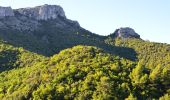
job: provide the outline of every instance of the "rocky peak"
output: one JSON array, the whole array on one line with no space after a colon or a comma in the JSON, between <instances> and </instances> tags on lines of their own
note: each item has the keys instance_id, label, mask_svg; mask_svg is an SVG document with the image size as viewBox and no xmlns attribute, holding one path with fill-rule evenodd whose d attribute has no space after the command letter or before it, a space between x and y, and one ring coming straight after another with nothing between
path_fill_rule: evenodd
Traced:
<instances>
[{"instance_id":1,"label":"rocky peak","mask_svg":"<svg viewBox=\"0 0 170 100\"><path fill-rule=\"evenodd\" d=\"M17 9L17 11L21 14L31 18L34 18L38 20L42 20L55 19L59 17L59 16L65 18L66 18L63 8L57 5L48 5L46 4L44 5L31 8L25 8Z\"/></svg>"},{"instance_id":2,"label":"rocky peak","mask_svg":"<svg viewBox=\"0 0 170 100\"><path fill-rule=\"evenodd\" d=\"M14 13L11 7L0 7L0 18L8 16L14 16Z\"/></svg>"},{"instance_id":3,"label":"rocky peak","mask_svg":"<svg viewBox=\"0 0 170 100\"><path fill-rule=\"evenodd\" d=\"M140 35L134 31L134 29L127 27L122 28L116 29L116 30L111 36L115 37L126 38L140 38Z\"/></svg>"},{"instance_id":4,"label":"rocky peak","mask_svg":"<svg viewBox=\"0 0 170 100\"><path fill-rule=\"evenodd\" d=\"M66 29L69 31L75 31L80 29L81 28L78 22L71 20L66 18L63 8L57 5L49 5L45 4L45 5L33 7L21 8L17 9L13 9L10 7L0 7L0 31L5 30L9 30L7 29L14 30L15 30L26 33L31 33L36 31L40 31L44 30L45 25L47 25L53 29ZM38 20L45 20L46 22L46 24L41 21ZM12 17L6 17L8 16L14 16ZM51 19L53 20L50 20Z\"/></svg>"}]
</instances>

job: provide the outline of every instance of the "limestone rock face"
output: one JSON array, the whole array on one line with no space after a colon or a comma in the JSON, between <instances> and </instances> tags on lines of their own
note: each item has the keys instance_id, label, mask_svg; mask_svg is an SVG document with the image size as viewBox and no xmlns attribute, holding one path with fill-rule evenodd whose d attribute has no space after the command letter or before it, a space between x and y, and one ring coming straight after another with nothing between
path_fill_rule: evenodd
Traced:
<instances>
[{"instance_id":1,"label":"limestone rock face","mask_svg":"<svg viewBox=\"0 0 170 100\"><path fill-rule=\"evenodd\" d=\"M140 38L140 35L134 31L134 29L127 27L123 27L125 28L120 28L116 30L113 34L114 37L127 38Z\"/></svg>"},{"instance_id":2,"label":"limestone rock face","mask_svg":"<svg viewBox=\"0 0 170 100\"><path fill-rule=\"evenodd\" d=\"M19 13L28 17L34 18L38 20L42 20L55 19L59 17L60 15L60 17L64 17L64 18L66 17L64 12L63 8L57 5L50 5L44 4L46 5L39 6L32 8L25 8L17 9L17 10Z\"/></svg>"},{"instance_id":3,"label":"limestone rock face","mask_svg":"<svg viewBox=\"0 0 170 100\"><path fill-rule=\"evenodd\" d=\"M63 8L57 5L49 5L45 4L40 6L23 8L15 9L10 8L12 7L0 7L0 31L10 30L14 31L18 31L24 33L32 33L36 31L45 31L46 26L47 27L52 27L52 30L57 29L62 29L70 31L76 31L80 29L82 29L77 21L74 21L66 18Z\"/></svg>"},{"instance_id":4,"label":"limestone rock face","mask_svg":"<svg viewBox=\"0 0 170 100\"><path fill-rule=\"evenodd\" d=\"M8 16L14 16L14 13L11 7L0 7L0 17L2 18Z\"/></svg>"}]
</instances>

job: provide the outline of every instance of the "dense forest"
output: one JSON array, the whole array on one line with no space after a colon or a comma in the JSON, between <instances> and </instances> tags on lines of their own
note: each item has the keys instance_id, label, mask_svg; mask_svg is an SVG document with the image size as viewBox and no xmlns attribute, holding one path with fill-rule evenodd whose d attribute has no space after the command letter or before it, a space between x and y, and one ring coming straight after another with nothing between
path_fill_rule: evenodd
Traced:
<instances>
[{"instance_id":1,"label":"dense forest","mask_svg":"<svg viewBox=\"0 0 170 100\"><path fill-rule=\"evenodd\" d=\"M108 37L105 41L106 45L114 48L112 48L114 52L107 52L112 50L109 48L102 49L97 47L92 46L80 45L60 51L59 53L52 56L48 57L26 50L22 48L15 47L2 40L1 39L0 46L0 100L6 99L23 100L27 99L34 100L46 100L67 99L84 100L88 99L99 100L141 100L152 99L169 100L170 98L170 45L166 44L154 43L145 41L138 39L129 39L123 40L118 38L114 39ZM133 49L136 53L136 59L129 59L129 57L134 57L135 55L129 56L125 53L129 53L133 51L123 52L127 49L121 49L123 48L129 48Z\"/></svg>"}]
</instances>

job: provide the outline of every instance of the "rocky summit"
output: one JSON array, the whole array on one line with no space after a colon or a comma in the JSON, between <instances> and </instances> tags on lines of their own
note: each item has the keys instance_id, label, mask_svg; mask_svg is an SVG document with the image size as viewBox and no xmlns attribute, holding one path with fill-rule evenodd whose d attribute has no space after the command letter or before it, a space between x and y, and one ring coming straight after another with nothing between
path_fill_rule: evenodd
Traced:
<instances>
[{"instance_id":1,"label":"rocky summit","mask_svg":"<svg viewBox=\"0 0 170 100\"><path fill-rule=\"evenodd\" d=\"M44 5L31 8L25 8L17 9L17 11L21 14L31 18L34 18L38 20L42 20L55 19L60 16L65 18L66 17L64 12L63 8L57 5L48 5L46 4Z\"/></svg>"},{"instance_id":2,"label":"rocky summit","mask_svg":"<svg viewBox=\"0 0 170 100\"><path fill-rule=\"evenodd\" d=\"M124 28L115 29L117 30L112 34L110 35L113 37L127 38L140 38L140 35L134 31L134 29L128 27L124 27Z\"/></svg>"},{"instance_id":3,"label":"rocky summit","mask_svg":"<svg viewBox=\"0 0 170 100\"><path fill-rule=\"evenodd\" d=\"M39 20L43 20L54 19L58 18L59 16L64 18L66 17L64 12L63 8L57 5L49 5L45 4L45 5L34 7L22 8L13 10L11 7L0 7L0 15L1 19L3 17L11 16L15 16L17 11L18 15L19 14L23 15L27 17Z\"/></svg>"},{"instance_id":4,"label":"rocky summit","mask_svg":"<svg viewBox=\"0 0 170 100\"><path fill-rule=\"evenodd\" d=\"M76 28L81 28L78 22L76 21L71 20L66 18L65 13L63 9L63 8L58 5L48 5L47 4L43 5L34 7L21 8L17 9L13 9L10 7L0 7L0 31L8 30L9 33L9 30L13 31L17 31L27 33L31 33L34 31L42 31L44 28L44 23L42 22L46 21L46 23L50 23L50 20L52 24L49 25L52 25L53 23L53 27L57 29L59 28L62 29L68 29L68 31L78 29ZM51 21L52 20L54 21Z\"/></svg>"}]
</instances>

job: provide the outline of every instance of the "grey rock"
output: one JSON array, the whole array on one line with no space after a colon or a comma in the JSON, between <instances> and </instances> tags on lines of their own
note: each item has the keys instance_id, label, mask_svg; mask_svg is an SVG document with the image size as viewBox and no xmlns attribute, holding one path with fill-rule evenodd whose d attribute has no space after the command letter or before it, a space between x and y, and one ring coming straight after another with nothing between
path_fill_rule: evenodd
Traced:
<instances>
[{"instance_id":1,"label":"grey rock","mask_svg":"<svg viewBox=\"0 0 170 100\"><path fill-rule=\"evenodd\" d=\"M0 18L2 18L8 16L14 16L14 13L11 7L0 7Z\"/></svg>"},{"instance_id":2,"label":"grey rock","mask_svg":"<svg viewBox=\"0 0 170 100\"><path fill-rule=\"evenodd\" d=\"M40 25L41 24L34 20L29 20L25 17L23 16L19 16L21 17L11 17L3 19L0 20L0 30L17 30L21 32L24 32L29 33L34 31L37 30Z\"/></svg>"},{"instance_id":3,"label":"grey rock","mask_svg":"<svg viewBox=\"0 0 170 100\"><path fill-rule=\"evenodd\" d=\"M123 27L125 28L120 28L116 30L113 34L114 37L127 38L140 38L140 35L134 31L134 29L127 27Z\"/></svg>"},{"instance_id":4,"label":"grey rock","mask_svg":"<svg viewBox=\"0 0 170 100\"><path fill-rule=\"evenodd\" d=\"M81 28L78 22L76 21L71 20L66 18L63 8L57 5L49 5L45 4L45 5L35 7L21 8L17 9L13 9L10 7L0 7L0 31L7 30L15 30L19 31L23 33L32 33L36 31L40 31L44 30L44 22L44 20L46 24L48 24L55 29L64 29L70 31L76 31L76 30Z\"/></svg>"},{"instance_id":5,"label":"grey rock","mask_svg":"<svg viewBox=\"0 0 170 100\"><path fill-rule=\"evenodd\" d=\"M45 43L49 44L50 43L47 37L48 36L43 36L42 39Z\"/></svg>"},{"instance_id":6,"label":"grey rock","mask_svg":"<svg viewBox=\"0 0 170 100\"><path fill-rule=\"evenodd\" d=\"M34 18L38 20L42 20L55 19L59 17L60 16L66 18L63 8L57 5L48 5L46 4L44 5L31 8L25 8L17 9L17 11L21 14L31 18Z\"/></svg>"}]
</instances>

